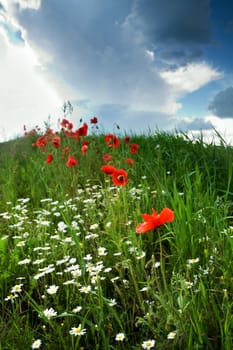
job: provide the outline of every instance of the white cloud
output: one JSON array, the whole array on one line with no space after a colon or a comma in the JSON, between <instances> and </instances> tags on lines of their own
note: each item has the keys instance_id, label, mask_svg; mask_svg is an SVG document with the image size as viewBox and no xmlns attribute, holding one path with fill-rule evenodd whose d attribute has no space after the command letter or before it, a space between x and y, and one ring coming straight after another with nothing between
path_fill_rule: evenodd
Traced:
<instances>
[{"instance_id":1,"label":"white cloud","mask_svg":"<svg viewBox=\"0 0 233 350\"><path fill-rule=\"evenodd\" d=\"M213 68L205 62L199 63L191 63L180 67L175 70L165 71L161 71L160 75L174 90L174 92L178 95L186 93L190 93L198 89L212 81L221 78L223 74L217 70Z\"/></svg>"},{"instance_id":2,"label":"white cloud","mask_svg":"<svg viewBox=\"0 0 233 350\"><path fill-rule=\"evenodd\" d=\"M49 113L54 113L61 106L63 102L54 90L50 83L40 72L40 66L36 55L28 45L22 46L15 46L8 43L0 33L0 51L1 57L0 74L2 83L0 85L0 113L1 117L0 130L0 141L13 137L22 133L24 124L28 125L29 128L42 123L47 120Z\"/></svg>"},{"instance_id":3,"label":"white cloud","mask_svg":"<svg viewBox=\"0 0 233 350\"><path fill-rule=\"evenodd\" d=\"M41 4L41 0L1 0L1 2L3 6L7 11L12 10L14 5L18 5L19 6L21 10L30 9L37 10L39 9Z\"/></svg>"}]
</instances>

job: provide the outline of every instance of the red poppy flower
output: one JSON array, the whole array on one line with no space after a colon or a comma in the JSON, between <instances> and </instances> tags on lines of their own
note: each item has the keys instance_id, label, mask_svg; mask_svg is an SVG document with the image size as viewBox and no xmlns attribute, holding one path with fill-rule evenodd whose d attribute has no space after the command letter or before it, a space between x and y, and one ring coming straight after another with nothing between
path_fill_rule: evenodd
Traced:
<instances>
[{"instance_id":1,"label":"red poppy flower","mask_svg":"<svg viewBox=\"0 0 233 350\"><path fill-rule=\"evenodd\" d=\"M111 134L108 134L104 136L104 139L107 146L110 147L116 148L120 145L120 141L115 135Z\"/></svg>"},{"instance_id":2,"label":"red poppy flower","mask_svg":"<svg viewBox=\"0 0 233 350\"><path fill-rule=\"evenodd\" d=\"M93 117L93 119L92 117L90 121L91 123L92 124L97 124L98 122L98 118L97 117Z\"/></svg>"},{"instance_id":3,"label":"red poppy flower","mask_svg":"<svg viewBox=\"0 0 233 350\"><path fill-rule=\"evenodd\" d=\"M78 135L81 136L86 136L88 131L88 126L85 122L77 131Z\"/></svg>"},{"instance_id":4,"label":"red poppy flower","mask_svg":"<svg viewBox=\"0 0 233 350\"><path fill-rule=\"evenodd\" d=\"M107 153L103 155L102 160L106 163L111 161L113 157Z\"/></svg>"},{"instance_id":5,"label":"red poppy flower","mask_svg":"<svg viewBox=\"0 0 233 350\"><path fill-rule=\"evenodd\" d=\"M87 152L88 147L89 146L85 144L81 147L81 151L83 155Z\"/></svg>"},{"instance_id":6,"label":"red poppy flower","mask_svg":"<svg viewBox=\"0 0 233 350\"><path fill-rule=\"evenodd\" d=\"M69 121L68 120L64 118L64 120L63 118L60 124L62 127L67 128L67 126L69 123Z\"/></svg>"},{"instance_id":7,"label":"red poppy flower","mask_svg":"<svg viewBox=\"0 0 233 350\"><path fill-rule=\"evenodd\" d=\"M36 146L41 147L45 147L47 142L45 137L43 136L41 137L39 137L36 142Z\"/></svg>"},{"instance_id":8,"label":"red poppy flower","mask_svg":"<svg viewBox=\"0 0 233 350\"><path fill-rule=\"evenodd\" d=\"M152 215L146 214L142 214L142 219L143 217L144 221L143 223L139 223L136 228L136 233L144 233L148 231L153 230L158 227L168 222L172 222L174 219L174 213L171 209L167 208L164 208L159 215L153 207L152 209Z\"/></svg>"},{"instance_id":9,"label":"red poppy flower","mask_svg":"<svg viewBox=\"0 0 233 350\"><path fill-rule=\"evenodd\" d=\"M70 155L68 155L68 160L66 164L67 167L69 167L77 165L78 163L76 159Z\"/></svg>"},{"instance_id":10,"label":"red poppy flower","mask_svg":"<svg viewBox=\"0 0 233 350\"><path fill-rule=\"evenodd\" d=\"M60 146L60 137L59 136L55 136L52 140L52 143L55 148L59 148Z\"/></svg>"},{"instance_id":11,"label":"red poppy flower","mask_svg":"<svg viewBox=\"0 0 233 350\"><path fill-rule=\"evenodd\" d=\"M110 165L103 165L101 168L102 172L106 173L108 175L112 176L116 169L114 169L116 168Z\"/></svg>"},{"instance_id":12,"label":"red poppy flower","mask_svg":"<svg viewBox=\"0 0 233 350\"><path fill-rule=\"evenodd\" d=\"M138 153L139 147L136 143L132 143L131 145L130 143L130 151L133 155L134 154Z\"/></svg>"},{"instance_id":13,"label":"red poppy flower","mask_svg":"<svg viewBox=\"0 0 233 350\"><path fill-rule=\"evenodd\" d=\"M128 173L123 169L115 169L115 170L112 175L112 181L114 185L119 186L123 186L127 184L128 182L128 177L127 179Z\"/></svg>"},{"instance_id":14,"label":"red poppy flower","mask_svg":"<svg viewBox=\"0 0 233 350\"><path fill-rule=\"evenodd\" d=\"M47 153L46 162L47 163L51 163L53 161L53 157L51 153L49 153L48 155Z\"/></svg>"},{"instance_id":15,"label":"red poppy flower","mask_svg":"<svg viewBox=\"0 0 233 350\"><path fill-rule=\"evenodd\" d=\"M128 144L130 140L130 136L126 136L124 139L124 143L127 144Z\"/></svg>"},{"instance_id":16,"label":"red poppy flower","mask_svg":"<svg viewBox=\"0 0 233 350\"><path fill-rule=\"evenodd\" d=\"M126 163L132 166L134 166L134 160L131 158L126 158L125 161Z\"/></svg>"}]
</instances>

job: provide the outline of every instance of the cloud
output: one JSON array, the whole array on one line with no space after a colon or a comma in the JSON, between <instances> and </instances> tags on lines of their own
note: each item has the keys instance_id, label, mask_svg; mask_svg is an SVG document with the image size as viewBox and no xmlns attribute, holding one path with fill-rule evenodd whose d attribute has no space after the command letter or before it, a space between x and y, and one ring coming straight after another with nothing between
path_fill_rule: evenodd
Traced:
<instances>
[{"instance_id":1,"label":"cloud","mask_svg":"<svg viewBox=\"0 0 233 350\"><path fill-rule=\"evenodd\" d=\"M24 10L28 9L37 10L39 9L41 4L41 0L1 0L0 4L0 8L1 7L8 11L10 10L13 11L14 9L14 7L16 7L20 10Z\"/></svg>"},{"instance_id":2,"label":"cloud","mask_svg":"<svg viewBox=\"0 0 233 350\"><path fill-rule=\"evenodd\" d=\"M205 119L206 118L186 118L182 120L179 120L176 126L176 129L180 131L186 131L184 132L191 131L210 130L214 129L213 128L213 124L210 121Z\"/></svg>"},{"instance_id":3,"label":"cloud","mask_svg":"<svg viewBox=\"0 0 233 350\"><path fill-rule=\"evenodd\" d=\"M0 34L0 44L1 60L0 71L1 81L4 81L4 84L0 84L0 96L1 100L0 109L1 120L0 131L0 137L1 141L13 137L17 136L23 133L23 125L26 124L29 129L46 121L49 114L54 112L62 105L62 101L51 86L50 82L39 73L39 63L35 54L28 45L22 46L12 45L11 42L7 42L5 37Z\"/></svg>"},{"instance_id":4,"label":"cloud","mask_svg":"<svg viewBox=\"0 0 233 350\"><path fill-rule=\"evenodd\" d=\"M233 88L232 86L223 90L218 93L217 94L210 103L208 108L212 113L221 118L233 118Z\"/></svg>"},{"instance_id":5,"label":"cloud","mask_svg":"<svg viewBox=\"0 0 233 350\"><path fill-rule=\"evenodd\" d=\"M222 77L222 73L208 65L205 61L200 63L191 63L184 66L179 67L174 70L162 71L160 74L165 81L173 87L177 94L190 93L198 89L212 81L218 79Z\"/></svg>"},{"instance_id":6,"label":"cloud","mask_svg":"<svg viewBox=\"0 0 233 350\"><path fill-rule=\"evenodd\" d=\"M185 44L194 43L208 43L211 39L211 32L210 13L209 0L178 0L174 1L166 0L147 0L146 5L144 0L137 0L134 9L132 16L138 27L149 37L151 42L156 45L158 42L164 42L187 43Z\"/></svg>"},{"instance_id":7,"label":"cloud","mask_svg":"<svg viewBox=\"0 0 233 350\"><path fill-rule=\"evenodd\" d=\"M18 20L20 24L26 31L26 36L30 43L37 50L48 53L50 60L46 62L47 70L57 75L74 88L79 99L89 98L94 102L113 104L128 104L138 110L159 111L163 112L171 107L171 114L176 108L176 101L172 100L169 86L160 75L152 57L153 53L147 50L138 33L134 33L133 29L127 20L133 1L118 2L111 0L107 2L88 0L76 2L71 2L68 7L65 0L56 1L52 0L48 2L42 2L40 9L31 16L25 11L18 13Z\"/></svg>"},{"instance_id":8,"label":"cloud","mask_svg":"<svg viewBox=\"0 0 233 350\"><path fill-rule=\"evenodd\" d=\"M82 112L86 114L96 114L110 126L117 122L122 128L132 127L146 130L148 126L168 128L172 126L171 117L183 106L177 101L181 96L194 91L214 80L221 77L221 73L206 62L198 62L203 54L202 45L211 41L209 4L208 0L188 0L176 0L175 3L167 0L147 0L146 5L144 0L124 0L120 1L110 0L81 0L77 1L57 0L44 1L36 0L0 0L5 12L12 20L7 24L12 27L14 37L25 41L25 46L34 50L39 61L33 66L29 64L30 78L36 85L33 75L36 71L36 81L48 81L48 98L45 98L41 88L35 89L38 102L45 99L44 108L48 107L48 100L52 100L51 105L62 98L79 102L80 108L78 115ZM23 80L21 69L18 65L13 74ZM27 97L16 83L15 89L19 88L21 101ZM52 86L54 90L53 98L49 98ZM28 88L32 91L31 84Z\"/></svg>"}]
</instances>

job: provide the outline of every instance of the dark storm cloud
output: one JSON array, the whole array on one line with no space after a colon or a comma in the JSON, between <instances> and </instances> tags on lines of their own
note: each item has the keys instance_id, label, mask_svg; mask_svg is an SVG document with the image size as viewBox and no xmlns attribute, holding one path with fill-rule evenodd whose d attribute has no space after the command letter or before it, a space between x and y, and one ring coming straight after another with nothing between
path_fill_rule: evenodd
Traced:
<instances>
[{"instance_id":1,"label":"dark storm cloud","mask_svg":"<svg viewBox=\"0 0 233 350\"><path fill-rule=\"evenodd\" d=\"M162 49L160 53L159 54L159 58L160 58L165 62L171 65L184 65L189 63L190 62L200 61L201 58L202 60L204 56L204 52L201 48L197 47L183 48L178 48L174 46L172 49L172 45L168 45L170 46L167 48Z\"/></svg>"},{"instance_id":2,"label":"dark storm cloud","mask_svg":"<svg viewBox=\"0 0 233 350\"><path fill-rule=\"evenodd\" d=\"M168 0L146 0L146 4L144 0L137 0L135 6L134 13L135 19L139 27L141 27L143 32L150 37L151 42L155 44L166 41L180 43L197 43L197 44L210 42L211 36L210 9L209 0L178 0L174 1Z\"/></svg>"},{"instance_id":3,"label":"dark storm cloud","mask_svg":"<svg viewBox=\"0 0 233 350\"><path fill-rule=\"evenodd\" d=\"M222 91L219 92L210 103L208 108L212 113L221 118L233 118L233 87L231 86Z\"/></svg>"},{"instance_id":4,"label":"dark storm cloud","mask_svg":"<svg viewBox=\"0 0 233 350\"><path fill-rule=\"evenodd\" d=\"M207 121L206 121L202 118L196 118L189 121L185 120L179 122L176 127L178 131L191 131L208 130L213 129L213 126L211 122Z\"/></svg>"},{"instance_id":5,"label":"dark storm cloud","mask_svg":"<svg viewBox=\"0 0 233 350\"><path fill-rule=\"evenodd\" d=\"M152 63L145 54L145 45L140 40L140 34L134 31L127 20L130 13L133 1L126 0L122 1L108 0L97 1L91 0L70 1L68 4L66 0L52 0L48 1L42 1L40 9L36 11L22 11L18 13L18 20L27 31L27 37L30 42L51 55L53 59L48 66L49 71L59 72L60 76L67 82L76 88L81 98L87 97L100 103L133 104L139 102L149 108L155 107L159 109L161 105L165 105L169 91L167 85L155 70Z\"/></svg>"}]
</instances>

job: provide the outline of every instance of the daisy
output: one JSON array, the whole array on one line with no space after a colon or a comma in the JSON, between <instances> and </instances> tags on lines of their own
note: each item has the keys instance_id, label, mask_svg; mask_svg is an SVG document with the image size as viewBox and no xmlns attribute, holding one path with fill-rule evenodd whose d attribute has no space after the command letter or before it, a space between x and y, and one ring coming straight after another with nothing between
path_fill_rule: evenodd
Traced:
<instances>
[{"instance_id":1,"label":"daisy","mask_svg":"<svg viewBox=\"0 0 233 350\"><path fill-rule=\"evenodd\" d=\"M142 344L142 348L145 349L149 349L153 348L155 344L155 340L146 340L148 341L144 341Z\"/></svg>"},{"instance_id":2,"label":"daisy","mask_svg":"<svg viewBox=\"0 0 233 350\"><path fill-rule=\"evenodd\" d=\"M51 295L56 294L57 291L59 287L55 285L52 285L47 289L47 293Z\"/></svg>"},{"instance_id":3,"label":"daisy","mask_svg":"<svg viewBox=\"0 0 233 350\"><path fill-rule=\"evenodd\" d=\"M52 308L48 309L45 309L43 312L44 316L48 319L50 320L51 318L57 316L57 312Z\"/></svg>"},{"instance_id":4,"label":"daisy","mask_svg":"<svg viewBox=\"0 0 233 350\"><path fill-rule=\"evenodd\" d=\"M169 333L168 332L167 339L175 339L177 333L175 332L177 331L174 331Z\"/></svg>"},{"instance_id":5,"label":"daisy","mask_svg":"<svg viewBox=\"0 0 233 350\"><path fill-rule=\"evenodd\" d=\"M115 338L116 341L122 341L126 338L125 337L124 333L118 333Z\"/></svg>"},{"instance_id":6,"label":"daisy","mask_svg":"<svg viewBox=\"0 0 233 350\"><path fill-rule=\"evenodd\" d=\"M38 339L34 341L31 347L33 349L39 349L42 344L42 341L39 339Z\"/></svg>"},{"instance_id":7,"label":"daisy","mask_svg":"<svg viewBox=\"0 0 233 350\"><path fill-rule=\"evenodd\" d=\"M72 327L70 331L69 332L71 335L78 336L84 335L86 333L86 329L84 327L83 330L80 323L78 327Z\"/></svg>"}]
</instances>

